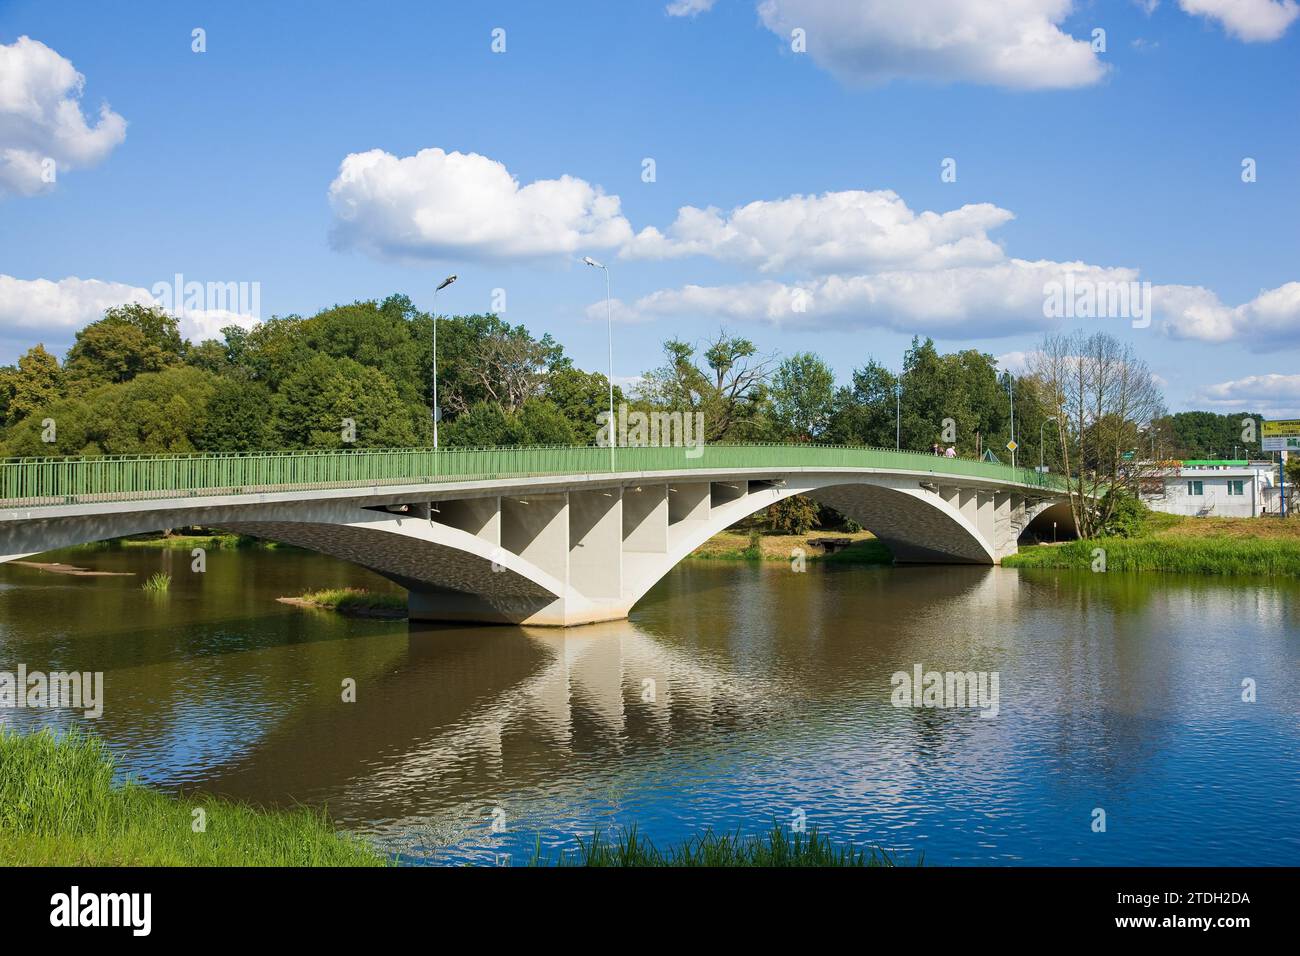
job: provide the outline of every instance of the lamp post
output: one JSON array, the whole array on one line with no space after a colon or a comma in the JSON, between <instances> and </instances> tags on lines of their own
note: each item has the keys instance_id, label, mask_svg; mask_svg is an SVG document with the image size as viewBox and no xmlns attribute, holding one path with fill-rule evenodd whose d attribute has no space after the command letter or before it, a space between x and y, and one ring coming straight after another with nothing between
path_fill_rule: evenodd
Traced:
<instances>
[{"instance_id":1,"label":"lamp post","mask_svg":"<svg viewBox=\"0 0 1300 956\"><path fill-rule=\"evenodd\" d=\"M433 331L432 344L433 350L432 367L433 388L432 409L434 445L435 451L438 447L438 426L441 415L438 403L437 376L437 304L438 292L454 283L459 276L453 273L443 280L434 290Z\"/></svg>"},{"instance_id":2,"label":"lamp post","mask_svg":"<svg viewBox=\"0 0 1300 956\"><path fill-rule=\"evenodd\" d=\"M615 451L617 431L614 415L612 362L612 310L610 294L610 274L608 268L588 256L583 259L584 264L603 270L605 274L606 286L607 324L608 346L608 374L609 417L608 424L609 428L610 462L611 472L615 471Z\"/></svg>"}]
</instances>

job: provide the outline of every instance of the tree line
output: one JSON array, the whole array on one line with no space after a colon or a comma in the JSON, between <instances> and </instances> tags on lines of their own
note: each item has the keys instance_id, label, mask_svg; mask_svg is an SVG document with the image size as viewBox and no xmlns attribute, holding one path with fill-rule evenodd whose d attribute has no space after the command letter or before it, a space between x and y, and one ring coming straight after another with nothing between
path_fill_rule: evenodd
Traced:
<instances>
[{"instance_id":1,"label":"tree line","mask_svg":"<svg viewBox=\"0 0 1300 956\"><path fill-rule=\"evenodd\" d=\"M248 330L227 327L220 338L191 344L182 338L175 317L142 304L113 308L81 330L62 361L38 344L0 372L0 453L10 457L430 445L433 316L416 309L404 294L328 308L310 317L275 317ZM1248 437L1241 420L1260 416L1188 412L1166 415L1155 378L1130 349L1104 333L1048 337L1024 374L1002 373L992 355L972 349L943 354L929 338L913 338L897 374L871 355L841 383L821 356L805 351L782 357L761 353L750 340L722 331L702 342L666 341L661 362L646 370L630 395L616 387L614 400L637 409L703 413L706 442L815 442L923 450L951 446L963 457L989 456L1008 463L1013 399L1018 463L1033 466L1042 458L1056 471L1089 478L1078 490L1091 494L1133 478L1133 460L1259 455L1258 428ZM578 369L559 343L490 313L437 318L441 445L593 444L609 397L605 374ZM340 425L344 418L356 423L353 437Z\"/></svg>"}]
</instances>

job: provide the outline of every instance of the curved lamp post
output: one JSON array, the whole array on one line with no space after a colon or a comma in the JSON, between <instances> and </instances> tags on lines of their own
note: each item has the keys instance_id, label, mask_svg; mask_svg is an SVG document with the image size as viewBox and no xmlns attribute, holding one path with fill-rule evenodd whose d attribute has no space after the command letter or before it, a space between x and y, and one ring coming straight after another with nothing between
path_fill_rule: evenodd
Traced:
<instances>
[{"instance_id":1,"label":"curved lamp post","mask_svg":"<svg viewBox=\"0 0 1300 956\"><path fill-rule=\"evenodd\" d=\"M610 459L611 472L615 470L615 450L617 433L614 414L612 363L612 310L610 294L610 273L606 266L587 255L583 260L585 264L604 271L606 282L607 327L608 343L608 363L609 427Z\"/></svg>"},{"instance_id":2,"label":"curved lamp post","mask_svg":"<svg viewBox=\"0 0 1300 956\"><path fill-rule=\"evenodd\" d=\"M438 402L437 377L437 311L436 307L438 292L455 282L458 277L455 273L447 277L435 288L434 295L433 326L433 353L432 364L433 392L432 409L434 448L438 449L438 424L441 417Z\"/></svg>"}]
</instances>

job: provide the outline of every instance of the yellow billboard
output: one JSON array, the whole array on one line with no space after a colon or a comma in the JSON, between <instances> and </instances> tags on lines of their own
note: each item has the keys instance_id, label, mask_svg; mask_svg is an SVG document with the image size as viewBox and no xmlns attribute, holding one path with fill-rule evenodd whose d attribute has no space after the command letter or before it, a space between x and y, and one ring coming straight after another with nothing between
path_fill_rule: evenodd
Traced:
<instances>
[{"instance_id":1,"label":"yellow billboard","mask_svg":"<svg viewBox=\"0 0 1300 956\"><path fill-rule=\"evenodd\" d=\"M1268 421L1262 422L1262 436L1267 437L1283 437L1300 436L1300 419Z\"/></svg>"}]
</instances>

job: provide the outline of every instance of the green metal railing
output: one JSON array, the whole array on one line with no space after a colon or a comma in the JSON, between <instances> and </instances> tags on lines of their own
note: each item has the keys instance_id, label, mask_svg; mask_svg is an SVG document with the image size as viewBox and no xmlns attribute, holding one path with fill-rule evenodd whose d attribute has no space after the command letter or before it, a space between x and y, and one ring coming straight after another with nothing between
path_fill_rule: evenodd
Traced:
<instances>
[{"instance_id":1,"label":"green metal railing","mask_svg":"<svg viewBox=\"0 0 1300 956\"><path fill-rule=\"evenodd\" d=\"M612 467L609 447L557 446L420 449L370 449L221 454L31 458L0 460L0 508L274 492L543 476L693 470L862 468L922 472L940 478L965 477L1005 481L1027 486L1061 489L1060 477L988 462L869 447L761 444L722 444L694 447L623 447L615 449Z\"/></svg>"}]
</instances>

